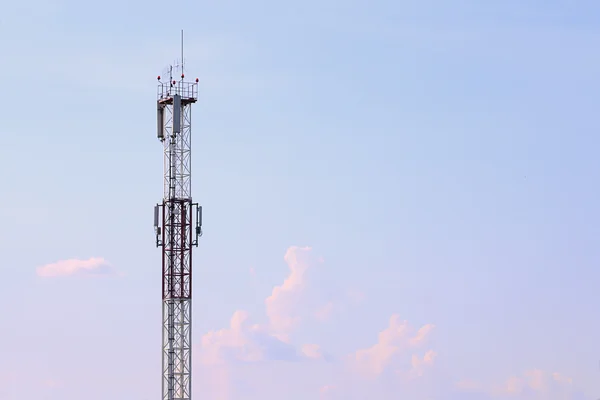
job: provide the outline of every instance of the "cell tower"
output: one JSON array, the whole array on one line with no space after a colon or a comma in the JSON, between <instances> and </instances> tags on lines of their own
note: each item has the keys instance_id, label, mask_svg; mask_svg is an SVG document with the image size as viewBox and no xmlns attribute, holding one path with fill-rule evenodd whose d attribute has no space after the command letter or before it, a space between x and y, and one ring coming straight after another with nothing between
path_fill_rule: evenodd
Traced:
<instances>
[{"instance_id":1,"label":"cell tower","mask_svg":"<svg viewBox=\"0 0 600 400\"><path fill-rule=\"evenodd\" d=\"M169 79L166 83L158 76L157 115L157 134L164 147L164 195L162 203L155 205L154 224L156 236L156 246L162 248L162 400L191 400L192 378L192 248L198 245L198 239L202 234L202 207L192 202L191 191L191 106L197 101L198 79L193 82L185 82L183 50L183 30L181 36L181 61L176 65L168 68ZM177 81L173 76L173 68L181 72Z\"/></svg>"}]
</instances>

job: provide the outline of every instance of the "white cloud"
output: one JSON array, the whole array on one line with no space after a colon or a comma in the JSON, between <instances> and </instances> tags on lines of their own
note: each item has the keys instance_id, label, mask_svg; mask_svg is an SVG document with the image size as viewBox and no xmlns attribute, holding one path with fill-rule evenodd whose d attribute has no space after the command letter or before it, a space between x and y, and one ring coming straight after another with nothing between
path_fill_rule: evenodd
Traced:
<instances>
[{"instance_id":1,"label":"white cloud","mask_svg":"<svg viewBox=\"0 0 600 400\"><path fill-rule=\"evenodd\" d=\"M88 276L93 275L104 275L111 274L115 272L108 261L99 257L97 258L90 258L86 260L72 259L64 260L45 265L37 268L36 272L38 276L45 278L78 275L84 275Z\"/></svg>"}]
</instances>

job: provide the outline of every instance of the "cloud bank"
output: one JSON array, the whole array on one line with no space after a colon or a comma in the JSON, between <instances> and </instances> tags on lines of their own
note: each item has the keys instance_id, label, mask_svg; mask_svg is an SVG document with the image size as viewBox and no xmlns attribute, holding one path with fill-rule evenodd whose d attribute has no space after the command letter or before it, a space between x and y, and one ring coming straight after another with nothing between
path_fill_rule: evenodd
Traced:
<instances>
[{"instance_id":1,"label":"cloud bank","mask_svg":"<svg viewBox=\"0 0 600 400\"><path fill-rule=\"evenodd\" d=\"M355 290L356 296L346 296L335 301L327 301L315 308L308 288L313 284L308 274L322 263L322 259L313 256L311 247L291 246L285 254L284 260L289 270L287 277L265 299L265 323L256 323L245 310L238 310L233 313L228 327L206 333L196 347L195 360L199 360L201 373L213 377L206 385L215 399L230 400L241 398L308 398L338 400L396 400L400 398L410 398L416 400L581 400L586 399L576 389L572 380L558 373L549 373L535 368L507 379L497 379L497 384L489 386L470 381L452 381L436 364L439 357L437 351L428 345L430 337L435 333L435 326L431 322L416 328L396 314L390 316L371 345L343 355L332 356L319 343L298 343L293 339L297 328L309 322L322 322L330 319L342 300L355 304L364 301L364 294Z\"/></svg>"}]
</instances>

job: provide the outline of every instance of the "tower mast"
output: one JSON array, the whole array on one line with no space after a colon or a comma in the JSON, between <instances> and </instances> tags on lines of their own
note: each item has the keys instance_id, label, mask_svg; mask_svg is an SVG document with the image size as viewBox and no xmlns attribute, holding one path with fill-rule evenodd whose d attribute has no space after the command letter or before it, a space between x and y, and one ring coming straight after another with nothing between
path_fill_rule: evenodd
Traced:
<instances>
[{"instance_id":1,"label":"tower mast","mask_svg":"<svg viewBox=\"0 0 600 400\"><path fill-rule=\"evenodd\" d=\"M183 53L183 30L181 36L181 59L177 66L169 66L169 79L166 83L158 77L157 112L157 135L164 148L163 201L155 206L154 223L156 238L156 246L162 248L162 400L191 400L192 366L192 248L198 246L198 240L202 233L202 207L192 202L191 189L191 106L197 101L198 79L193 82L185 81ZM182 72L178 81L172 76L174 67Z\"/></svg>"}]
</instances>

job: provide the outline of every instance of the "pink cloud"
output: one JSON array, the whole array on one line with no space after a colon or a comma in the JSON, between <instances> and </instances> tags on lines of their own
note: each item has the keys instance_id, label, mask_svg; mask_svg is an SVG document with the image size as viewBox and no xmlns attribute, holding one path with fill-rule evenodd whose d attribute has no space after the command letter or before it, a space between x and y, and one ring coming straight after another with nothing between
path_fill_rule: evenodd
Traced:
<instances>
[{"instance_id":1,"label":"pink cloud","mask_svg":"<svg viewBox=\"0 0 600 400\"><path fill-rule=\"evenodd\" d=\"M308 345L298 350L290 342L290 334L296 326L300 319L296 313L302 301L302 296L306 286L305 273L313 264L310 247L302 247L292 246L286 252L284 258L290 270L289 274L282 284L275 287L270 295L265 299L266 324L251 323L248 313L243 310L236 310L231 318L229 327L206 333L202 338L200 349L202 362L206 365L224 364L231 361L254 362L269 360L299 360L303 358L324 358L318 345Z\"/></svg>"},{"instance_id":2,"label":"pink cloud","mask_svg":"<svg viewBox=\"0 0 600 400\"><path fill-rule=\"evenodd\" d=\"M98 257L99 258L90 258L86 260L72 259L64 260L38 267L36 271L37 275L44 278L65 276L80 275L105 275L113 273L114 271L106 260Z\"/></svg>"},{"instance_id":3,"label":"pink cloud","mask_svg":"<svg viewBox=\"0 0 600 400\"><path fill-rule=\"evenodd\" d=\"M566 396L572 394L573 388L573 380L559 373L550 373L537 369L527 370L522 375L510 377L504 384L497 386L493 389L493 393L501 395L527 395L535 393L545 394L545 395L561 393Z\"/></svg>"},{"instance_id":4,"label":"pink cloud","mask_svg":"<svg viewBox=\"0 0 600 400\"><path fill-rule=\"evenodd\" d=\"M413 368L416 367L422 368L433 363L434 353L427 353L424 358L423 362L413 360L411 351L424 343L434 326L430 324L425 325L415 332L413 328L409 326L407 321L402 321L398 315L391 315L389 322L389 326L378 334L378 342L369 348L358 350L354 355L353 360L355 364L362 373L371 376L376 376L381 374L388 368L395 368L395 362L398 358L407 357L413 361Z\"/></svg>"},{"instance_id":5,"label":"pink cloud","mask_svg":"<svg viewBox=\"0 0 600 400\"><path fill-rule=\"evenodd\" d=\"M432 350L428 350L423 357L419 357L418 355L414 354L412 355L411 364L411 369L409 373L409 378L413 378L420 377L424 374L426 369L432 367L434 363L435 358L437 357L437 353Z\"/></svg>"},{"instance_id":6,"label":"pink cloud","mask_svg":"<svg viewBox=\"0 0 600 400\"><path fill-rule=\"evenodd\" d=\"M304 247L292 246L287 251L284 258L290 270L290 274L282 284L273 288L272 293L265 301L267 315L269 319L269 324L275 335L285 341L289 341L289 334L296 326L299 322L300 318L295 312L297 307L300 303L300 297L306 285L306 272L312 265L310 258L311 247Z\"/></svg>"},{"instance_id":7,"label":"pink cloud","mask_svg":"<svg viewBox=\"0 0 600 400\"><path fill-rule=\"evenodd\" d=\"M558 373L551 373L538 369L531 369L519 375L512 376L500 384L490 385L486 385L470 380L457 381L456 386L462 394L470 393L469 399L486 400L580 400L587 398L575 388L572 379Z\"/></svg>"},{"instance_id":8,"label":"pink cloud","mask_svg":"<svg viewBox=\"0 0 600 400\"><path fill-rule=\"evenodd\" d=\"M319 345L315 344L307 344L303 346L302 347L302 352L307 358L314 359L323 359L324 357L323 353Z\"/></svg>"},{"instance_id":9,"label":"pink cloud","mask_svg":"<svg viewBox=\"0 0 600 400\"><path fill-rule=\"evenodd\" d=\"M247 312L238 309L232 316L228 327L206 333L197 347L204 379L219 370L209 386L214 399L238 399L237 393L247 393L248 388L239 382L248 381L256 396L279 398L282 386L293 385L288 390L305 390L310 381L314 398L343 400L374 398L381 400L395 400L400 397L407 398L445 400L508 400L580 400L569 379L559 374L549 374L535 369L506 380L503 384L494 386L468 381L455 382L441 372L436 351L427 347L427 343L434 329L434 324L426 324L417 329L396 315L390 316L387 327L378 334L376 342L369 347L359 349L342 359L330 358L319 344L313 343L295 346L292 339L304 312L316 309L307 297L311 296L306 272L318 264L312 256L310 247L292 247L288 249L284 257L289 269L289 274L280 285L275 286L265 301L266 323L253 323ZM333 302L328 302L312 314L322 319L329 318L333 309ZM267 382L275 372L281 381L278 390ZM310 366L300 362L282 364L278 361L302 361L315 360ZM248 367L257 373L255 378L248 377ZM336 309L344 307L343 302L336 302Z\"/></svg>"},{"instance_id":10,"label":"pink cloud","mask_svg":"<svg viewBox=\"0 0 600 400\"><path fill-rule=\"evenodd\" d=\"M264 326L256 324L252 325L246 322L237 321L242 318L246 321L247 315L245 311L237 310L232 317L230 327L221 329L217 331L210 331L202 337L200 351L202 363L206 365L222 365L237 361L246 363L254 362L280 360L291 361L298 360L299 356L295 347L268 333Z\"/></svg>"}]
</instances>

